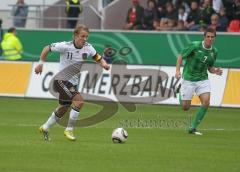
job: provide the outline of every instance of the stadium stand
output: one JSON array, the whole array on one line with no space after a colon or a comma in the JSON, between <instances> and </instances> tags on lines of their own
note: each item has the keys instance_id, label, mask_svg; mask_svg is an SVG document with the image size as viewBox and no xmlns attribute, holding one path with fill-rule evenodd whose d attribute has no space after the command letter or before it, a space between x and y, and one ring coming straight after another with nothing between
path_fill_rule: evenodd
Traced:
<instances>
[{"instance_id":1,"label":"stadium stand","mask_svg":"<svg viewBox=\"0 0 240 172\"><path fill-rule=\"evenodd\" d=\"M103 3L103 0L82 0L81 3L83 6L83 12L79 15L78 22L87 25L91 29L116 29L121 30L123 27L126 20L127 11L131 6L131 1L116 0L110 1L106 4ZM26 28L57 28L59 29L66 28L66 20L67 18L65 12L65 0L53 0L45 1L47 0L38 1L24 0L29 7L29 14L27 20ZM227 3L223 0L223 5L220 9L219 14L216 12L221 18L221 8L226 9L226 13L225 18L223 22L229 28L231 28L227 30L230 31L233 26L234 28L235 22L230 26L229 23L233 20L239 20L239 4L239 0L229 1ZM2 0L0 6L0 14L3 20L3 28L7 28L12 26L12 21L11 10L12 6L16 3L16 0ZM182 0L175 0L177 1L172 1L174 6L175 11L183 5L188 13L190 4L182 3ZM159 17L164 18L164 13L166 3L159 7L159 0L156 0L158 7L157 9L162 8L162 13ZM139 0L139 2L143 8L147 8L147 0ZM199 5L199 11L204 12L205 9L201 2ZM206 1L210 3L210 7L212 8L212 3L207 0ZM188 30L189 28L181 29L179 30ZM199 20L197 24L202 25ZM204 27L208 27L209 23L208 24Z\"/></svg>"}]
</instances>

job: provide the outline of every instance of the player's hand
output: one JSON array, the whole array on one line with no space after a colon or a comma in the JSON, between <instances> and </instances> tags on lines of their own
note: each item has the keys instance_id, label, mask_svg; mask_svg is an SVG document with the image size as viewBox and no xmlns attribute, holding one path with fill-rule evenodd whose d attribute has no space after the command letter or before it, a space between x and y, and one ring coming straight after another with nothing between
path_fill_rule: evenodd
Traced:
<instances>
[{"instance_id":1,"label":"player's hand","mask_svg":"<svg viewBox=\"0 0 240 172\"><path fill-rule=\"evenodd\" d=\"M175 76L176 79L180 79L181 77L181 72L180 71L176 71Z\"/></svg>"},{"instance_id":2,"label":"player's hand","mask_svg":"<svg viewBox=\"0 0 240 172\"><path fill-rule=\"evenodd\" d=\"M38 64L35 68L35 73L37 74L41 74L42 72L43 64Z\"/></svg>"},{"instance_id":3,"label":"player's hand","mask_svg":"<svg viewBox=\"0 0 240 172\"><path fill-rule=\"evenodd\" d=\"M109 65L106 63L101 66L106 70L109 70L110 69L110 65Z\"/></svg>"},{"instance_id":4,"label":"player's hand","mask_svg":"<svg viewBox=\"0 0 240 172\"><path fill-rule=\"evenodd\" d=\"M220 68L216 68L215 70L215 74L220 75L221 76L223 72L224 71Z\"/></svg>"},{"instance_id":5,"label":"player's hand","mask_svg":"<svg viewBox=\"0 0 240 172\"><path fill-rule=\"evenodd\" d=\"M110 67L106 62L104 59L101 59L100 63L101 65L105 70L109 70L110 68Z\"/></svg>"}]
</instances>

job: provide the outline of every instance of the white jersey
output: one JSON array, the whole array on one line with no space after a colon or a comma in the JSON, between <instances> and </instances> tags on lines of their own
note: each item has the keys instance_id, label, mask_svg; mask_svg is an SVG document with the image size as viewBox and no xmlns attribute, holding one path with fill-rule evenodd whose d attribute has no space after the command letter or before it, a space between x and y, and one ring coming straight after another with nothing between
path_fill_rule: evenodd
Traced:
<instances>
[{"instance_id":1,"label":"white jersey","mask_svg":"<svg viewBox=\"0 0 240 172\"><path fill-rule=\"evenodd\" d=\"M69 41L71 42L64 42L52 43L50 46L50 50L53 52L59 52L60 54L60 61L59 70L60 72L64 70L67 67L73 64L75 64L85 60L90 56L91 57L95 56L97 53L96 51L91 44L87 43L85 43L83 47L80 49L75 47L73 41ZM73 85L77 85L78 83L78 75L76 76L72 76L70 80L67 81L71 82ZM68 73L64 71L63 75L61 75L61 78L57 78L57 79L66 80L68 80L64 78L64 75L69 75ZM69 76L65 77L68 78L69 78Z\"/></svg>"}]
</instances>

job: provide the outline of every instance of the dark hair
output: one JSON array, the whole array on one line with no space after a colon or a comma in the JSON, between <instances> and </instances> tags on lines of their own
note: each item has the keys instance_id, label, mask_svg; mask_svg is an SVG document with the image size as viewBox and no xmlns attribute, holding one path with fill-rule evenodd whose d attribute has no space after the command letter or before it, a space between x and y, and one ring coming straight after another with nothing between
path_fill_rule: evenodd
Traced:
<instances>
[{"instance_id":1,"label":"dark hair","mask_svg":"<svg viewBox=\"0 0 240 172\"><path fill-rule=\"evenodd\" d=\"M179 5L178 10L180 9L184 9L182 10L186 11L185 8L185 6L183 5Z\"/></svg>"},{"instance_id":2,"label":"dark hair","mask_svg":"<svg viewBox=\"0 0 240 172\"><path fill-rule=\"evenodd\" d=\"M14 32L15 30L16 32L16 28L14 27L10 27L12 28L9 28L7 32L10 33Z\"/></svg>"},{"instance_id":3,"label":"dark hair","mask_svg":"<svg viewBox=\"0 0 240 172\"><path fill-rule=\"evenodd\" d=\"M157 5L155 0L148 0L147 2L147 6L150 2L152 2L154 3L154 7L155 9Z\"/></svg>"},{"instance_id":4,"label":"dark hair","mask_svg":"<svg viewBox=\"0 0 240 172\"><path fill-rule=\"evenodd\" d=\"M207 32L214 33L214 34L216 38L216 30L212 28L211 29L210 27L206 29L204 33L204 36L206 36Z\"/></svg>"}]
</instances>

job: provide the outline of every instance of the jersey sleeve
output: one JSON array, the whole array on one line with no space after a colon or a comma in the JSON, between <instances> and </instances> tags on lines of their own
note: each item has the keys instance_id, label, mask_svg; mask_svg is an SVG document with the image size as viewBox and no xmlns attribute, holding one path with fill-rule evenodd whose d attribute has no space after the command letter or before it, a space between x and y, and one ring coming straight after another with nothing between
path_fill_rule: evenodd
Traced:
<instances>
[{"instance_id":1,"label":"jersey sleeve","mask_svg":"<svg viewBox=\"0 0 240 172\"><path fill-rule=\"evenodd\" d=\"M97 62L101 60L102 58L102 56L96 52L96 51L91 44L89 47L90 52L90 56L94 59L93 60Z\"/></svg>"},{"instance_id":2,"label":"jersey sleeve","mask_svg":"<svg viewBox=\"0 0 240 172\"><path fill-rule=\"evenodd\" d=\"M180 52L182 53L180 53L183 59L185 59L194 51L196 47L196 43L194 42L191 43Z\"/></svg>"},{"instance_id":3,"label":"jersey sleeve","mask_svg":"<svg viewBox=\"0 0 240 172\"><path fill-rule=\"evenodd\" d=\"M50 46L50 50L53 52L59 52L60 53L66 51L66 43L64 42L59 42L55 43L52 43Z\"/></svg>"}]
</instances>

